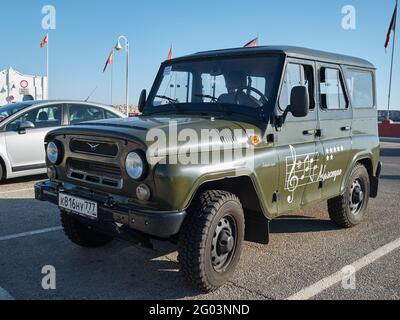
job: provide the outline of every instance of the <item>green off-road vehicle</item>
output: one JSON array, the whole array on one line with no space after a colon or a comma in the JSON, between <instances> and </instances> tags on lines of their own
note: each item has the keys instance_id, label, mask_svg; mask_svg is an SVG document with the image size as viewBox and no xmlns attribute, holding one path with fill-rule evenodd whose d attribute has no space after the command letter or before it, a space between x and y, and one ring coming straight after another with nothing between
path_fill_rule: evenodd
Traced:
<instances>
[{"instance_id":1,"label":"green off-road vehicle","mask_svg":"<svg viewBox=\"0 0 400 320\"><path fill-rule=\"evenodd\" d=\"M240 259L244 240L267 244L269 240L269 222L275 218L322 201L327 201L330 217L340 227L349 228L360 224L366 216L369 199L377 196L380 171L378 133L374 65L361 59L300 48L286 47L258 47L206 52L166 61L162 65L149 95L143 91L138 105L142 115L136 118L100 121L58 129L48 134L45 141L49 180L36 185L36 199L53 203L60 207L62 222L66 234L75 244L91 248L105 245L118 236L150 246L152 239L173 241L179 245L179 261L183 274L202 291L216 290L232 277Z\"/></svg>"}]
</instances>

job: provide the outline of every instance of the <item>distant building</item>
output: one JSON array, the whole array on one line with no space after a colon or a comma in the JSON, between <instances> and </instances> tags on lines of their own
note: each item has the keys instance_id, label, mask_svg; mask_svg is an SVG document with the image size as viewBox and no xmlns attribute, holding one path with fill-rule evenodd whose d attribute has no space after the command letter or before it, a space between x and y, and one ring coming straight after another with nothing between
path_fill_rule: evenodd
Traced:
<instances>
[{"instance_id":1,"label":"distant building","mask_svg":"<svg viewBox=\"0 0 400 320\"><path fill-rule=\"evenodd\" d=\"M24 75L13 69L9 68L0 72L0 105L4 105L9 103L13 103L20 102L27 100L48 100L48 87L47 78L38 76Z\"/></svg>"}]
</instances>

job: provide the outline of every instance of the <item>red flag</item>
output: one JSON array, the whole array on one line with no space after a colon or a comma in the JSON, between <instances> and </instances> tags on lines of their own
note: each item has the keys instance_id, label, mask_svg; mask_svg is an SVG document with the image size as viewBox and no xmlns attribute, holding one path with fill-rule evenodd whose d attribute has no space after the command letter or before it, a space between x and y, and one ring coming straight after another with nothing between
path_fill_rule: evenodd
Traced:
<instances>
[{"instance_id":1,"label":"red flag","mask_svg":"<svg viewBox=\"0 0 400 320\"><path fill-rule=\"evenodd\" d=\"M108 66L112 64L113 64L114 57L114 53L115 52L111 51L110 55L109 55L104 68L103 70L103 74L106 71Z\"/></svg>"},{"instance_id":2,"label":"red flag","mask_svg":"<svg viewBox=\"0 0 400 320\"><path fill-rule=\"evenodd\" d=\"M42 48L47 45L48 41L48 33L42 41L40 45L40 48Z\"/></svg>"},{"instance_id":3,"label":"red flag","mask_svg":"<svg viewBox=\"0 0 400 320\"><path fill-rule=\"evenodd\" d=\"M254 39L247 43L244 47L247 48L251 48L258 47L258 41L259 41L258 37Z\"/></svg>"},{"instance_id":4,"label":"red flag","mask_svg":"<svg viewBox=\"0 0 400 320\"><path fill-rule=\"evenodd\" d=\"M171 45L169 52L167 59L167 60L171 60L173 57L173 48Z\"/></svg>"},{"instance_id":5,"label":"red flag","mask_svg":"<svg viewBox=\"0 0 400 320\"><path fill-rule=\"evenodd\" d=\"M389 28L387 35L386 41L385 44L385 49L387 49L389 45L391 37L392 32L395 32L396 28L397 18L397 3L393 15Z\"/></svg>"}]
</instances>

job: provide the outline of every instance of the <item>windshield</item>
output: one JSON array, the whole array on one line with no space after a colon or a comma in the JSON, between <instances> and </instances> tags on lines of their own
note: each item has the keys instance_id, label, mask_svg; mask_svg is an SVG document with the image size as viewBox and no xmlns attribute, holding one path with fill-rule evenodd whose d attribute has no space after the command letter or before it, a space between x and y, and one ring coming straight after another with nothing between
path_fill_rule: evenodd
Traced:
<instances>
[{"instance_id":1,"label":"windshield","mask_svg":"<svg viewBox=\"0 0 400 320\"><path fill-rule=\"evenodd\" d=\"M21 103L19 104L11 104L3 106L0 106L0 122L1 122L7 118L25 108L29 107L30 105L25 103Z\"/></svg>"},{"instance_id":2,"label":"windshield","mask_svg":"<svg viewBox=\"0 0 400 320\"><path fill-rule=\"evenodd\" d=\"M281 71L281 58L273 56L267 57L259 57L219 58L195 61L181 62L175 62L162 68L147 105L155 112L162 107L170 106L179 112L194 108L204 110L204 108L215 109L219 106L226 110L231 111L238 107L256 110L269 104L276 95L278 83Z\"/></svg>"}]
</instances>

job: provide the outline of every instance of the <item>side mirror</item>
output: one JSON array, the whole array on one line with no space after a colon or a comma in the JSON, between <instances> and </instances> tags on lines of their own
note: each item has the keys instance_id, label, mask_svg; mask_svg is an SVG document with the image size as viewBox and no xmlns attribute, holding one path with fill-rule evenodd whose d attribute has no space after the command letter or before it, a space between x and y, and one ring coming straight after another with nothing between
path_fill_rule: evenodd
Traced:
<instances>
[{"instance_id":1,"label":"side mirror","mask_svg":"<svg viewBox=\"0 0 400 320\"><path fill-rule=\"evenodd\" d=\"M29 121L25 121L21 123L20 123L18 127L18 130L20 134L25 134L26 132L26 130L31 129L35 129L35 125L31 122Z\"/></svg>"},{"instance_id":2,"label":"side mirror","mask_svg":"<svg viewBox=\"0 0 400 320\"><path fill-rule=\"evenodd\" d=\"M138 109L140 113L142 113L144 109L146 103L147 97L147 92L145 89L141 92L138 104Z\"/></svg>"},{"instance_id":3,"label":"side mirror","mask_svg":"<svg viewBox=\"0 0 400 320\"><path fill-rule=\"evenodd\" d=\"M310 98L308 88L304 86L298 86L293 88L291 92L290 107L290 111L293 115L294 117L298 118L302 118L307 116L309 112L310 104Z\"/></svg>"}]
</instances>

